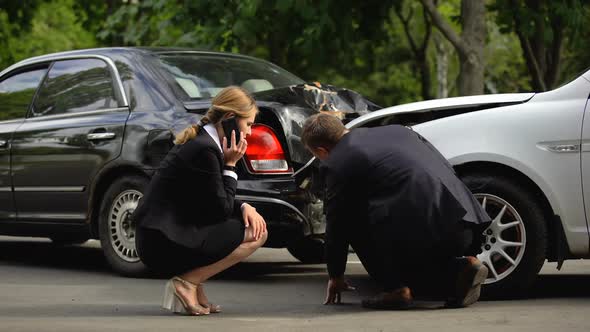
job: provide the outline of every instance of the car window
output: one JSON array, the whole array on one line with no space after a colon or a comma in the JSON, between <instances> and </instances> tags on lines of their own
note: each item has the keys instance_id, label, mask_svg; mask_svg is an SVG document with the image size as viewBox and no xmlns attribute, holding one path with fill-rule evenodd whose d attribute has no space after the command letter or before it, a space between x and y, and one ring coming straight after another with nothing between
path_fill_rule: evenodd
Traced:
<instances>
[{"instance_id":1,"label":"car window","mask_svg":"<svg viewBox=\"0 0 590 332\"><path fill-rule=\"evenodd\" d=\"M37 69L19 73L9 77L0 82L0 121L12 120L13 119L24 118L29 108L30 104L37 89L47 70L47 68Z\"/></svg>"},{"instance_id":2,"label":"car window","mask_svg":"<svg viewBox=\"0 0 590 332\"><path fill-rule=\"evenodd\" d=\"M75 59L55 62L50 69L46 79L40 89L33 108L33 116L54 115L67 113L91 111L118 107L114 93L111 75L105 62L98 59Z\"/></svg>"},{"instance_id":3,"label":"car window","mask_svg":"<svg viewBox=\"0 0 590 332\"><path fill-rule=\"evenodd\" d=\"M285 70L271 63L251 58L217 55L181 53L171 54L159 54L160 62L165 71L171 76L174 83L185 95L186 99L201 99L212 98L222 89L230 85L238 85L252 93L305 83L304 81Z\"/></svg>"}]
</instances>

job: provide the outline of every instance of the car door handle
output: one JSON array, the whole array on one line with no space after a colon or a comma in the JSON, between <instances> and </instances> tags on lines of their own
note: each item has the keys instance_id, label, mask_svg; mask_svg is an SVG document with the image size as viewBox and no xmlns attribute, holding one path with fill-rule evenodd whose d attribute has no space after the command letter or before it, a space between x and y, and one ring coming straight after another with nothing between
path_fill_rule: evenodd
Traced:
<instances>
[{"instance_id":1,"label":"car door handle","mask_svg":"<svg viewBox=\"0 0 590 332\"><path fill-rule=\"evenodd\" d=\"M6 140L1 140L0 138L0 148L4 148L7 147L8 143Z\"/></svg>"},{"instance_id":2,"label":"car door handle","mask_svg":"<svg viewBox=\"0 0 590 332\"><path fill-rule=\"evenodd\" d=\"M115 133L109 132L101 132L99 133L91 133L87 134L87 139L91 141L96 140L105 140L114 138L116 135Z\"/></svg>"}]
</instances>

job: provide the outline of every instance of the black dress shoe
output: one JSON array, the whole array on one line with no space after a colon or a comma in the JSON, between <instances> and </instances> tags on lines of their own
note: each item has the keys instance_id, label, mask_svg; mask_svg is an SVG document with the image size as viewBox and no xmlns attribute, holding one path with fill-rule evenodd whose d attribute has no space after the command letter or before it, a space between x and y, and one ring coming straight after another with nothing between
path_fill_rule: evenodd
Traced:
<instances>
[{"instance_id":1,"label":"black dress shoe","mask_svg":"<svg viewBox=\"0 0 590 332\"><path fill-rule=\"evenodd\" d=\"M468 257L460 258L458 262L459 267L454 290L445 303L445 307L456 308L466 307L478 301L481 293L481 286L488 276L488 268L475 257L470 256Z\"/></svg>"}]
</instances>

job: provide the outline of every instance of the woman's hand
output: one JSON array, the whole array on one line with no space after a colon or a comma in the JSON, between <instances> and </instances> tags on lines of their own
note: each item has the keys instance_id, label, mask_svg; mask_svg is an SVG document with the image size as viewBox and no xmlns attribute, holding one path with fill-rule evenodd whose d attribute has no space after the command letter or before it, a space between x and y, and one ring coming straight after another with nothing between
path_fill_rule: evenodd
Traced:
<instances>
[{"instance_id":1,"label":"woman's hand","mask_svg":"<svg viewBox=\"0 0 590 332\"><path fill-rule=\"evenodd\" d=\"M225 136L223 137L222 142L223 151L224 155L224 159L225 165L234 166L236 165L237 161L241 159L245 153L247 148L247 142L243 133L243 132L239 133L241 138L239 142L236 142L236 137L235 132L236 131L232 130L231 137L231 146L227 149L227 140Z\"/></svg>"},{"instance_id":2,"label":"woman's hand","mask_svg":"<svg viewBox=\"0 0 590 332\"><path fill-rule=\"evenodd\" d=\"M252 227L253 236L257 240L267 231L266 227L266 223L263 217L257 212L255 208L245 202L242 210L242 214L245 227Z\"/></svg>"}]
</instances>

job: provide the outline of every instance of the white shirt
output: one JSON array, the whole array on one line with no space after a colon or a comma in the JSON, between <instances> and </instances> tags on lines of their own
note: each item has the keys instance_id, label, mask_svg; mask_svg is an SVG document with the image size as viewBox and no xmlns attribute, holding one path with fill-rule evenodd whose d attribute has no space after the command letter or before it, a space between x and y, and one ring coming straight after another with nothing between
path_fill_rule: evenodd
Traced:
<instances>
[{"instance_id":1,"label":"white shirt","mask_svg":"<svg viewBox=\"0 0 590 332\"><path fill-rule=\"evenodd\" d=\"M220 150L223 156L223 149L222 149L217 130L213 124L206 124L203 128L212 138ZM237 182L238 178L237 174L233 171L227 170L223 170L223 175L233 177Z\"/></svg>"}]
</instances>

